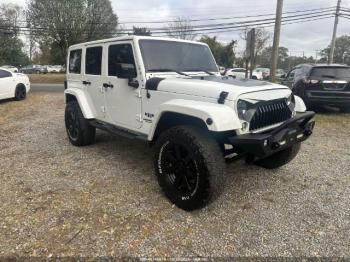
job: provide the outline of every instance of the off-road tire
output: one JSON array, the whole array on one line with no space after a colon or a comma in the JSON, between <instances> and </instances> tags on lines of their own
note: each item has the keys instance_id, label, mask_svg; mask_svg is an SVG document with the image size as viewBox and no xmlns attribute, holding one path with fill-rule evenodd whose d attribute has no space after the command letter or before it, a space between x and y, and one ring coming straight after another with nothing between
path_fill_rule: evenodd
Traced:
<instances>
[{"instance_id":1,"label":"off-road tire","mask_svg":"<svg viewBox=\"0 0 350 262\"><path fill-rule=\"evenodd\" d=\"M288 148L278 152L266 158L255 161L254 164L255 164L264 168L269 169L275 169L283 166L287 164L293 160L297 155L300 149L301 145L302 144L298 143Z\"/></svg>"},{"instance_id":2,"label":"off-road tire","mask_svg":"<svg viewBox=\"0 0 350 262\"><path fill-rule=\"evenodd\" d=\"M217 142L208 135L206 131L190 126L177 126L170 129L161 134L155 145L155 152L154 163L159 185L164 193L176 206L185 210L189 211L201 208L205 206L211 201L215 200L224 189L225 181L225 163L223 155ZM190 193L184 193L177 189L175 185L177 178L185 175L175 175L175 172L188 175L188 169L191 165L196 171L190 171L192 181L195 181L195 189ZM187 166L185 158L175 158L182 161L173 161L177 165L172 165L167 159L168 151L179 146L182 150L182 154L187 151L188 155L192 162ZM174 171L167 171L166 164L170 164ZM171 176L175 176L173 184L171 181ZM189 186L189 180L186 179L187 186ZM187 170L182 172L178 170ZM181 179L183 182L183 176Z\"/></svg>"},{"instance_id":3,"label":"off-road tire","mask_svg":"<svg viewBox=\"0 0 350 262\"><path fill-rule=\"evenodd\" d=\"M17 86L15 90L15 99L16 101L20 101L25 99L27 95L26 88L24 85L21 84L17 85Z\"/></svg>"},{"instance_id":4,"label":"off-road tire","mask_svg":"<svg viewBox=\"0 0 350 262\"><path fill-rule=\"evenodd\" d=\"M68 137L70 142L75 146L86 146L94 143L95 139L96 128L90 125L88 121L84 117L77 101L71 101L66 104L65 115L65 124ZM73 127L71 126L73 123Z\"/></svg>"}]
</instances>

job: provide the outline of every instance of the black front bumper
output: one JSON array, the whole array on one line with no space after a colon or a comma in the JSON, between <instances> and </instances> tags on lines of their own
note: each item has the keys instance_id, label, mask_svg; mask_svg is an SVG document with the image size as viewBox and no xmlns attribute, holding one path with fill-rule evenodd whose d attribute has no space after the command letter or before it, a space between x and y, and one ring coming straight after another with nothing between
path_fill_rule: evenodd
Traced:
<instances>
[{"instance_id":1,"label":"black front bumper","mask_svg":"<svg viewBox=\"0 0 350 262\"><path fill-rule=\"evenodd\" d=\"M310 137L312 133L314 128L315 122L313 118L315 113L311 111L306 112L298 114L296 116L282 124L282 125L274 129L264 133L254 134L248 134L232 137L228 139L231 144L245 153L247 153L259 158L263 158L273 154L277 152L287 148L297 143L304 141Z\"/></svg>"}]
</instances>

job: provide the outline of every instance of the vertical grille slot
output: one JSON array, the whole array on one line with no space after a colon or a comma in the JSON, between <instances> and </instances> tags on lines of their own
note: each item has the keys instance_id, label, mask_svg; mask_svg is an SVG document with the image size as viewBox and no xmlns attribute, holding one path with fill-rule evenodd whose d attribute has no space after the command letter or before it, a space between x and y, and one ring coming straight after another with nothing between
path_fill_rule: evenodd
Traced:
<instances>
[{"instance_id":1,"label":"vertical grille slot","mask_svg":"<svg viewBox=\"0 0 350 262\"><path fill-rule=\"evenodd\" d=\"M261 103L257 104L256 112L255 113L250 123L250 131L252 131L260 129L276 124L286 121L292 117L292 113L287 104L285 100L276 100L276 101L265 103Z\"/></svg>"}]
</instances>

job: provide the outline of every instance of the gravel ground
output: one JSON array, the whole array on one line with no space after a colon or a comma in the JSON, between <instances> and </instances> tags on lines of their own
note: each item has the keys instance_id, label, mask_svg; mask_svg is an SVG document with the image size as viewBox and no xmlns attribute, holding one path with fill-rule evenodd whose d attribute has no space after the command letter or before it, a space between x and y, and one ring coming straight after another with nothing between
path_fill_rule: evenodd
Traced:
<instances>
[{"instance_id":1,"label":"gravel ground","mask_svg":"<svg viewBox=\"0 0 350 262\"><path fill-rule=\"evenodd\" d=\"M6 101L0 103L0 174L1 180L0 203L0 256L87 256L178 257L211 256L218 257L233 256L350 256L350 150L350 115L330 113L320 114L314 136L306 142L294 162L276 171L270 171L240 162L228 166L227 189L219 199L208 207L199 211L188 213L171 205L159 190L153 171L150 148L141 142L118 137L99 131L96 144L83 148L77 148L70 145L66 137L63 120L64 107L62 94L33 93L23 102Z\"/></svg>"}]
</instances>

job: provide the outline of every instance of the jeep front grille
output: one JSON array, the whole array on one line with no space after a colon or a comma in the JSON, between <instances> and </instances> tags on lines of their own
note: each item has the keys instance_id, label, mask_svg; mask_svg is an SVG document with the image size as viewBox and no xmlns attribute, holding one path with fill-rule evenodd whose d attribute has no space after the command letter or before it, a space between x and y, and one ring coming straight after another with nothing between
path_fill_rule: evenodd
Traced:
<instances>
[{"instance_id":1,"label":"jeep front grille","mask_svg":"<svg viewBox=\"0 0 350 262\"><path fill-rule=\"evenodd\" d=\"M256 112L252 118L250 124L250 131L254 131L276 124L281 123L286 121L292 117L292 112L288 106L285 100L278 100L274 101L265 103L257 104Z\"/></svg>"}]
</instances>

